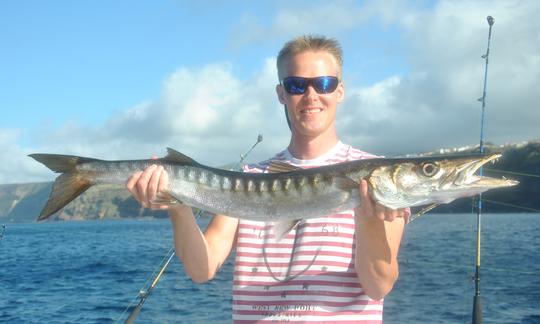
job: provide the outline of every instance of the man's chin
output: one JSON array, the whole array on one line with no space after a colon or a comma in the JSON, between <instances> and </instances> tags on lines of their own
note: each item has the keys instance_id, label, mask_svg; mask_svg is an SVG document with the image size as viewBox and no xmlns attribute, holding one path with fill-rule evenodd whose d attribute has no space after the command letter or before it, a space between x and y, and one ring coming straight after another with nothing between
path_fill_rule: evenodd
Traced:
<instances>
[{"instance_id":1,"label":"man's chin","mask_svg":"<svg viewBox=\"0 0 540 324\"><path fill-rule=\"evenodd\" d=\"M296 132L304 136L311 137L319 136L320 135L324 133L327 128L328 127L322 127L324 126L319 123L308 123L302 122L299 126L295 128Z\"/></svg>"}]
</instances>

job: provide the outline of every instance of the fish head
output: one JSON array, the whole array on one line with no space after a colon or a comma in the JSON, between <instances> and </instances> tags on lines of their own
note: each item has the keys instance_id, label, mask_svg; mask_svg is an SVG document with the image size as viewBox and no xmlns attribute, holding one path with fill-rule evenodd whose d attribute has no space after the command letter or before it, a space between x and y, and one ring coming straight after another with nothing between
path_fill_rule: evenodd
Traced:
<instances>
[{"instance_id":1,"label":"fish head","mask_svg":"<svg viewBox=\"0 0 540 324\"><path fill-rule=\"evenodd\" d=\"M480 167L489 162L495 162L502 154L492 154L490 155L468 155L403 159L376 167L367 179L369 183L372 196L375 200L385 206L393 209L431 204L448 203L458 198L472 196L492 189L517 185L518 181L487 177L475 174Z\"/></svg>"}]
</instances>

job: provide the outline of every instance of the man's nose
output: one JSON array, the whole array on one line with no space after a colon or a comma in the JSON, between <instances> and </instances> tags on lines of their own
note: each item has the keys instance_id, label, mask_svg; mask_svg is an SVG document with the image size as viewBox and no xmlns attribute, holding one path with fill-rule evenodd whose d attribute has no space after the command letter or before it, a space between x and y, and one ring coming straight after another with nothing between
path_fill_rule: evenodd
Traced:
<instances>
[{"instance_id":1,"label":"man's nose","mask_svg":"<svg viewBox=\"0 0 540 324\"><path fill-rule=\"evenodd\" d=\"M304 94L305 96L310 97L314 97L318 95L318 94L313 85L309 83Z\"/></svg>"}]
</instances>

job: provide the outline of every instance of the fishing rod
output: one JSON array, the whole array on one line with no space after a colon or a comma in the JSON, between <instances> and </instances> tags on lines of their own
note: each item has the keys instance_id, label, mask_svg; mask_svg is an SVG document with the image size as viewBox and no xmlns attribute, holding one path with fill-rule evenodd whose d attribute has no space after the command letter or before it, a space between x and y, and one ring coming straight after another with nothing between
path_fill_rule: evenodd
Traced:
<instances>
[{"instance_id":1,"label":"fishing rod","mask_svg":"<svg viewBox=\"0 0 540 324\"><path fill-rule=\"evenodd\" d=\"M256 143L245 153L240 155L240 160L233 166L232 170L239 170L244 160L259 143L263 141L263 137L262 134L259 134Z\"/></svg>"},{"instance_id":2,"label":"fishing rod","mask_svg":"<svg viewBox=\"0 0 540 324\"><path fill-rule=\"evenodd\" d=\"M482 306L480 294L480 276L481 254L481 225L482 203L482 195L481 192L478 196L477 211L476 260L474 280L475 284L475 292L473 302L472 324L481 324L483 321L482 310ZM487 78L489 58L490 44L492 32L492 27L494 23L494 18L491 16L487 16L487 21L489 25L489 29L487 46L487 50L485 54L481 56L485 61L485 66L483 90L483 95L479 100L482 104L481 114L480 137L480 141L479 150L482 155L484 152L484 144L483 140L484 134L485 107L486 103L486 98ZM478 175L483 176L483 167L480 167Z\"/></svg>"},{"instance_id":3,"label":"fishing rod","mask_svg":"<svg viewBox=\"0 0 540 324\"><path fill-rule=\"evenodd\" d=\"M146 289L141 289L139 292L139 301L135 307L131 311L128 317L124 323L127 324L131 324L135 321L139 314L141 310L143 305L156 286L172 260L175 254L174 248L171 248L169 251L165 261L161 264L160 268L149 287ZM245 153L240 155L240 159L230 170L238 170L245 159L258 144L263 141L263 136L259 133L256 143ZM200 217L203 211L199 209L195 216L196 222ZM128 308L132 305L130 304Z\"/></svg>"}]
</instances>

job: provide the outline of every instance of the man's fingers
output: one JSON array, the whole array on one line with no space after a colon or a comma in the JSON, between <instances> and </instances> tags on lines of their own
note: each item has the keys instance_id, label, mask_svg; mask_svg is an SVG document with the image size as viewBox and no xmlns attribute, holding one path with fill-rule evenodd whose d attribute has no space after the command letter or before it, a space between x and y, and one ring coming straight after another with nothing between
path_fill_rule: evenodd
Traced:
<instances>
[{"instance_id":1,"label":"man's fingers","mask_svg":"<svg viewBox=\"0 0 540 324\"><path fill-rule=\"evenodd\" d=\"M381 220L385 220L386 218L386 207L380 204L375 204L374 207L374 212L375 216Z\"/></svg>"},{"instance_id":2,"label":"man's fingers","mask_svg":"<svg viewBox=\"0 0 540 324\"><path fill-rule=\"evenodd\" d=\"M140 202L139 194L136 186L137 182L139 179L142 173L142 171L140 171L132 174L126 183L126 188L131 192L135 199L139 201Z\"/></svg>"},{"instance_id":3,"label":"man's fingers","mask_svg":"<svg viewBox=\"0 0 540 324\"><path fill-rule=\"evenodd\" d=\"M148 167L142 172L142 173L136 185L138 191L140 202L144 207L149 207L148 194L148 184L152 175L154 171L157 167L156 165L152 165Z\"/></svg>"},{"instance_id":4,"label":"man's fingers","mask_svg":"<svg viewBox=\"0 0 540 324\"><path fill-rule=\"evenodd\" d=\"M362 179L361 179L359 187L360 197L361 202L360 205L360 210L363 215L373 215L374 212L373 207L373 203L369 195L368 190L368 185L366 180Z\"/></svg>"},{"instance_id":5,"label":"man's fingers","mask_svg":"<svg viewBox=\"0 0 540 324\"><path fill-rule=\"evenodd\" d=\"M361 198L368 198L368 185L366 180L365 179L361 179L360 184L360 190Z\"/></svg>"},{"instance_id":6,"label":"man's fingers","mask_svg":"<svg viewBox=\"0 0 540 324\"><path fill-rule=\"evenodd\" d=\"M156 186L155 184L156 191L152 190L153 194L149 200L152 208L153 209L165 210L170 208L170 205L156 204L155 202L158 193L165 191L169 189L169 180L167 171L160 165L153 176L152 180L153 182L155 178Z\"/></svg>"},{"instance_id":7,"label":"man's fingers","mask_svg":"<svg viewBox=\"0 0 540 324\"><path fill-rule=\"evenodd\" d=\"M408 208L404 208L406 209L402 209L403 213L403 216L405 224L408 224L410 219L411 213L410 209Z\"/></svg>"},{"instance_id":8,"label":"man's fingers","mask_svg":"<svg viewBox=\"0 0 540 324\"><path fill-rule=\"evenodd\" d=\"M356 212L363 216L368 217L375 217L381 220L386 221L393 221L397 218L403 218L407 223L410 215L410 211L408 208L394 209L388 208L381 204L374 201L369 194L369 189L368 182L364 179L360 179L359 190L361 204L356 210Z\"/></svg>"},{"instance_id":9,"label":"man's fingers","mask_svg":"<svg viewBox=\"0 0 540 324\"><path fill-rule=\"evenodd\" d=\"M169 189L169 180L168 173L162 166L161 168L162 170L161 175L159 179L158 188L157 187L158 192L161 192Z\"/></svg>"},{"instance_id":10,"label":"man's fingers","mask_svg":"<svg viewBox=\"0 0 540 324\"><path fill-rule=\"evenodd\" d=\"M147 193L148 203L151 204L153 200L154 201L156 197L156 193L158 192L159 188L159 184L161 175L163 171L163 166L159 166L155 168L150 177L147 188Z\"/></svg>"},{"instance_id":11,"label":"man's fingers","mask_svg":"<svg viewBox=\"0 0 540 324\"><path fill-rule=\"evenodd\" d=\"M391 209L387 208L386 211L386 215L385 220L388 221L392 221L397 217L398 217L399 212L396 210Z\"/></svg>"},{"instance_id":12,"label":"man's fingers","mask_svg":"<svg viewBox=\"0 0 540 324\"><path fill-rule=\"evenodd\" d=\"M145 208L162 209L166 209L169 207L165 205L156 205L152 203L156 198L158 192L168 189L168 182L169 182L167 173L162 166L154 164L141 171L135 172L130 176L126 182L126 187L140 204ZM152 157L152 159L157 159L157 157Z\"/></svg>"}]
</instances>

